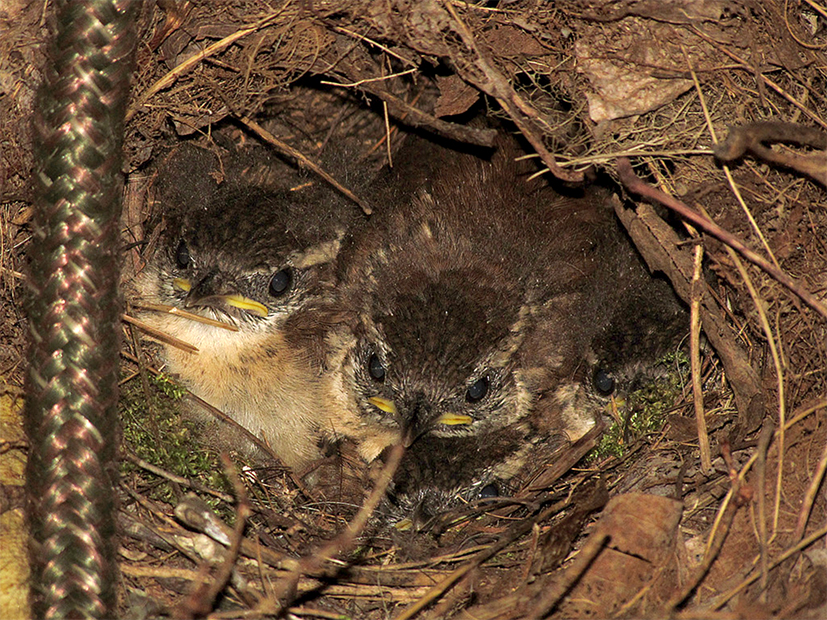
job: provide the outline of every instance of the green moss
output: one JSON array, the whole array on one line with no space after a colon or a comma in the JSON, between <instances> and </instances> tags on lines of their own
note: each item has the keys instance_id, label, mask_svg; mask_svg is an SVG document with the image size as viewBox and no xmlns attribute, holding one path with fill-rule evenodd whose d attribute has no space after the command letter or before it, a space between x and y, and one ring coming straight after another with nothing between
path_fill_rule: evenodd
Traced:
<instances>
[{"instance_id":1,"label":"green moss","mask_svg":"<svg viewBox=\"0 0 827 620\"><path fill-rule=\"evenodd\" d=\"M690 365L688 357L682 351L668 353L658 361L657 367L663 367L667 373L650 381L638 389L628 394L618 409L621 422L614 422L604 433L599 445L592 452L589 457L590 462L598 461L608 456L623 457L632 442L660 433L665 422L667 412L677 402L688 379Z\"/></svg>"},{"instance_id":2,"label":"green moss","mask_svg":"<svg viewBox=\"0 0 827 620\"><path fill-rule=\"evenodd\" d=\"M180 411L186 390L166 375L148 376L148 392L144 390L139 377L134 377L121 386L119 409L122 425L124 442L138 457L169 472L218 490L229 491L229 486L223 475L223 469L216 453L206 448L199 440L197 424L182 417ZM148 496L159 501L174 502L174 495L168 483L154 486L151 491L147 492ZM139 468L124 459L121 470L124 476L138 472ZM203 498L215 504L215 498Z\"/></svg>"},{"instance_id":3,"label":"green moss","mask_svg":"<svg viewBox=\"0 0 827 620\"><path fill-rule=\"evenodd\" d=\"M165 374L161 373L150 377L151 382L168 397L174 400L180 400L186 395L187 391L184 387L177 383Z\"/></svg>"}]
</instances>

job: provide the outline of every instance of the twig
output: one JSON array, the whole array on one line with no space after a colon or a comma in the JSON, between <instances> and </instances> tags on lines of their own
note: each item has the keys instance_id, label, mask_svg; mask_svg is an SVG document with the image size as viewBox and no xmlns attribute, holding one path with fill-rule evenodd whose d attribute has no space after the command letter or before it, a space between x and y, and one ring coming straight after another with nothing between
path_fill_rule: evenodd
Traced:
<instances>
[{"instance_id":1,"label":"twig","mask_svg":"<svg viewBox=\"0 0 827 620\"><path fill-rule=\"evenodd\" d=\"M187 390L187 398L203 408L215 417L225 423L231 426L242 434L249 440L277 463L282 463L280 458L265 441L257 436L224 412L198 396L189 390ZM287 472L293 482L303 495L314 500L315 497L305 486L295 473L291 470L287 468Z\"/></svg>"},{"instance_id":2,"label":"twig","mask_svg":"<svg viewBox=\"0 0 827 620\"><path fill-rule=\"evenodd\" d=\"M789 0L784 2L783 14L785 25L788 33L795 41L799 46L812 50L822 50L827 48L827 44L816 45L807 43L798 37L794 31L789 19L790 4ZM825 17L825 12L824 8L820 6L812 0L805 0L806 3L814 10L821 14L822 17Z\"/></svg>"},{"instance_id":3,"label":"twig","mask_svg":"<svg viewBox=\"0 0 827 620\"><path fill-rule=\"evenodd\" d=\"M704 290L700 311L704 331L720 358L733 390L739 414L739 424L743 432L750 432L760 425L764 417L764 396L762 384L758 374L750 364L746 354L737 343L732 327L724 320L723 305L701 279L697 284ZM612 199L615 212L646 260L650 270L663 272L670 281L679 297L689 304L692 298L690 282L694 268L691 259L686 252L680 250L681 240L673 228L665 223L655 212L652 206L641 201L634 210L625 208L618 197Z\"/></svg>"},{"instance_id":4,"label":"twig","mask_svg":"<svg viewBox=\"0 0 827 620\"><path fill-rule=\"evenodd\" d=\"M233 529L226 525L215 513L206 502L194 493L189 493L175 506L174 513L177 519L191 529L203 533L224 546L229 546L234 536ZM279 552L274 551L268 547L264 547L244 537L241 542L240 554L250 558L255 558L260 568L266 563L279 570L293 570L299 561Z\"/></svg>"},{"instance_id":5,"label":"twig","mask_svg":"<svg viewBox=\"0 0 827 620\"><path fill-rule=\"evenodd\" d=\"M762 430L758 441L756 466L757 488L757 523L761 568L762 572L761 583L762 597L765 596L768 579L769 564L768 557L769 550L768 545L768 537L766 513L766 459L768 450L773 437L773 428L771 424L767 424Z\"/></svg>"},{"instance_id":6,"label":"twig","mask_svg":"<svg viewBox=\"0 0 827 620\"><path fill-rule=\"evenodd\" d=\"M186 388L186 397L194 403L204 409L214 417L232 427L274 461L278 463L283 462L267 443L222 411L198 396ZM285 469L296 487L304 496L310 499L316 499L291 469ZM141 361L124 350L120 354L137 364ZM163 374L157 369L147 366L148 370L156 376Z\"/></svg>"},{"instance_id":7,"label":"twig","mask_svg":"<svg viewBox=\"0 0 827 620\"><path fill-rule=\"evenodd\" d=\"M549 587L527 616L525 620L539 620L547 615L565 594L577 581L602 550L610 535L605 531L599 531L594 533L580 550L576 558L559 579L555 578L549 585Z\"/></svg>"},{"instance_id":8,"label":"twig","mask_svg":"<svg viewBox=\"0 0 827 620\"><path fill-rule=\"evenodd\" d=\"M134 325L131 325L127 330L134 349L138 376L139 376L141 387L148 410L149 414L148 427L156 442L161 442L161 433L157 423L158 419L158 411L153 399L150 396L150 390L146 358L141 345L140 339ZM130 324L126 319L128 313L123 313L122 316L124 321ZM127 303L127 312L132 310Z\"/></svg>"},{"instance_id":9,"label":"twig","mask_svg":"<svg viewBox=\"0 0 827 620\"><path fill-rule=\"evenodd\" d=\"M186 619L206 616L211 610L215 599L228 583L241 548L244 528L251 511L249 501L243 484L238 476L233 464L227 455L222 453L221 457L226 473L232 484L237 498L236 521L229 547L222 563L215 575L212 584L202 583L192 591L188 597L173 610L173 617ZM203 569L208 569L210 563L204 562Z\"/></svg>"},{"instance_id":10,"label":"twig","mask_svg":"<svg viewBox=\"0 0 827 620\"><path fill-rule=\"evenodd\" d=\"M479 551L476 556L460 567L453 571L446 577L432 588L420 599L401 613L393 620L408 620L441 596L456 584L469 573L494 556L510 544L531 530L535 524L542 522L568 505L566 500L554 504L532 519L526 519L518 523L501 537L497 542Z\"/></svg>"},{"instance_id":11,"label":"twig","mask_svg":"<svg viewBox=\"0 0 827 620\"><path fill-rule=\"evenodd\" d=\"M170 314L230 331L236 332L240 329L235 325L186 311L178 307L165 304L143 303L136 303L133 307L166 313ZM124 320L133 322L137 321L131 317L124 316Z\"/></svg>"},{"instance_id":12,"label":"twig","mask_svg":"<svg viewBox=\"0 0 827 620\"><path fill-rule=\"evenodd\" d=\"M124 458L138 467L160 477L185 487L191 488L205 494L209 494L223 501L228 503L233 501L233 497L226 493L221 492L184 477L174 474L160 467L154 465L140 458L128 448L123 449L123 458Z\"/></svg>"},{"instance_id":13,"label":"twig","mask_svg":"<svg viewBox=\"0 0 827 620\"><path fill-rule=\"evenodd\" d=\"M726 539L733 521L738 509L748 501L747 494L740 493L743 487L737 471L730 471L732 486L725 500L725 507L716 521L716 525L721 524L720 528L713 527L711 534L712 539L709 541L703 561L689 580L666 604L660 613L654 614L655 617L667 617L692 594L704 579L721 550Z\"/></svg>"},{"instance_id":14,"label":"twig","mask_svg":"<svg viewBox=\"0 0 827 620\"><path fill-rule=\"evenodd\" d=\"M364 201L358 197L350 190L342 185L328 173L298 150L277 138L252 119L242 115L236 119L282 153L297 160L300 165L312 171L361 208L365 215L370 215L372 211L371 207Z\"/></svg>"},{"instance_id":15,"label":"twig","mask_svg":"<svg viewBox=\"0 0 827 620\"><path fill-rule=\"evenodd\" d=\"M731 128L725 142L716 145L713 149L717 158L722 161L727 162L741 158L748 152L768 162L778 164L808 175L822 184L827 186L827 133L814 127L801 126L795 123L773 122L758 122ZM792 143L807 146L821 151L808 156L801 156L788 153L777 152L763 144L765 142Z\"/></svg>"},{"instance_id":16,"label":"twig","mask_svg":"<svg viewBox=\"0 0 827 620\"><path fill-rule=\"evenodd\" d=\"M778 389L778 410L779 426L777 435L778 447L777 479L776 483L773 525L773 537L777 532L781 503L781 493L783 486L783 477L785 453L786 405L785 376L783 367L776 342L776 338L772 331L765 309L752 281L743 265L731 248L727 247L727 251L745 283L759 317L759 321L766 337L775 369Z\"/></svg>"},{"instance_id":17,"label":"twig","mask_svg":"<svg viewBox=\"0 0 827 620\"><path fill-rule=\"evenodd\" d=\"M349 88L360 87L366 84L388 80L393 78L411 74L418 71L418 66L404 71L383 76L379 76L370 78L366 78L349 83L343 83L321 80L320 83L331 86L345 88Z\"/></svg>"},{"instance_id":18,"label":"twig","mask_svg":"<svg viewBox=\"0 0 827 620\"><path fill-rule=\"evenodd\" d=\"M142 321L123 313L120 318L127 323L133 325L153 338L169 345L190 353L198 353L199 349L193 345L154 328Z\"/></svg>"},{"instance_id":19,"label":"twig","mask_svg":"<svg viewBox=\"0 0 827 620\"><path fill-rule=\"evenodd\" d=\"M636 176L628 159L620 157L617 161L617 169L621 180L630 192L635 193L655 201L674 211L720 241L731 247L746 259L762 269L803 301L825 319L827 319L827 309L821 302L789 276L767 260L750 249L741 241L732 234L720 227L715 223L690 208L682 202L660 191L644 182Z\"/></svg>"},{"instance_id":20,"label":"twig","mask_svg":"<svg viewBox=\"0 0 827 620\"><path fill-rule=\"evenodd\" d=\"M419 64L408 58L400 54L390 47L386 46L364 34L357 33L341 26L334 26L332 30L344 34L353 38L358 42L366 41L369 45L379 49L391 56L396 58L405 64L413 67L418 68Z\"/></svg>"},{"instance_id":21,"label":"twig","mask_svg":"<svg viewBox=\"0 0 827 620\"><path fill-rule=\"evenodd\" d=\"M316 553L301 560L293 571L274 586L274 597L281 604L282 608L286 608L294 597L300 577L304 574L317 575L321 572L325 564L335 556L342 554L351 548L356 538L366 525L368 520L385 493L400 462L404 449L401 444L397 444L390 452L386 463L380 473L373 490L346 529Z\"/></svg>"},{"instance_id":22,"label":"twig","mask_svg":"<svg viewBox=\"0 0 827 620\"><path fill-rule=\"evenodd\" d=\"M827 443L825 443L819 462L810 484L805 494L798 517L797 525L793 534L793 540L798 541L803 537L816 498L820 489L827 470Z\"/></svg>"},{"instance_id":23,"label":"twig","mask_svg":"<svg viewBox=\"0 0 827 620\"><path fill-rule=\"evenodd\" d=\"M607 163L615 160L620 157L666 157L673 158L692 155L714 155L713 149L684 149L641 151L631 148L627 150L616 152L609 152L586 156L569 158L567 155L562 154L558 155L559 160L558 165L563 168L584 165L590 165L600 163ZM546 168L531 175L528 179L529 180L550 171ZM540 157L536 153L528 156L529 158Z\"/></svg>"},{"instance_id":24,"label":"twig","mask_svg":"<svg viewBox=\"0 0 827 620\"><path fill-rule=\"evenodd\" d=\"M193 489L201 493L209 495L228 503L233 503L233 497L227 493L221 492L192 480L177 475L143 460L126 447L124 451L124 458L138 467L181 486ZM288 518L263 505L259 504L252 509L258 513L265 514L269 521L277 523L286 529L297 523L309 530L308 525L292 514ZM241 551L246 554L244 546ZM279 563L276 567L283 567Z\"/></svg>"},{"instance_id":25,"label":"twig","mask_svg":"<svg viewBox=\"0 0 827 620\"><path fill-rule=\"evenodd\" d=\"M406 125L419 128L427 128L441 136L455 141L489 148L493 146L497 131L490 129L483 129L447 122L431 115L426 113L383 89L365 83L360 89L377 97L388 105L391 113Z\"/></svg>"},{"instance_id":26,"label":"twig","mask_svg":"<svg viewBox=\"0 0 827 620\"><path fill-rule=\"evenodd\" d=\"M736 183L729 167L724 164L723 169L732 190L738 202L755 232L775 266L780 269L780 266L773 253L763 233L746 204ZM688 55L683 45L681 48L692 77L704 115L707 127L710 133L714 146L718 146L718 138L707 106L705 97L696 74L692 66Z\"/></svg>"},{"instance_id":27,"label":"twig","mask_svg":"<svg viewBox=\"0 0 827 620\"><path fill-rule=\"evenodd\" d=\"M703 293L699 283L701 278L703 255L703 245L697 245L695 251L694 272L691 286L690 325L691 373L693 392L693 400L699 443L702 471L708 475L712 470L709 439L704 411L700 356L700 336L701 316L700 309Z\"/></svg>"},{"instance_id":28,"label":"twig","mask_svg":"<svg viewBox=\"0 0 827 620\"><path fill-rule=\"evenodd\" d=\"M698 610L700 611L717 609L724 605L735 596L761 577L761 570L756 570L738 585L728 592L720 595L711 600L704 610ZM770 565L771 570L795 554L809 546L827 534L827 526L821 528L806 538L789 548L776 558Z\"/></svg>"},{"instance_id":29,"label":"twig","mask_svg":"<svg viewBox=\"0 0 827 620\"><path fill-rule=\"evenodd\" d=\"M542 140L532 129L526 119L537 119L537 112L515 92L510 82L489 60L477 44L474 36L449 2L444 5L455 22L457 31L466 47L473 53L476 67L484 76L486 80L478 80L474 82L479 88L497 100L555 177L565 181L574 183L583 181L583 172L564 170L558 165L554 157L545 146Z\"/></svg>"}]
</instances>

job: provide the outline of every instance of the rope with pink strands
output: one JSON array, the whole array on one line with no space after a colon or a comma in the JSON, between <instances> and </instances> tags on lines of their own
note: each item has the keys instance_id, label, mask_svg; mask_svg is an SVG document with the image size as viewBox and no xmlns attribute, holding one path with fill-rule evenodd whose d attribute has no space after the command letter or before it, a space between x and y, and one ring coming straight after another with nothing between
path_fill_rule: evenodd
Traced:
<instances>
[{"instance_id":1,"label":"rope with pink strands","mask_svg":"<svg viewBox=\"0 0 827 620\"><path fill-rule=\"evenodd\" d=\"M31 337L26 412L30 448L27 473L32 544L34 617L42 618L71 617L101 618L114 616L116 572L115 501L117 434L116 406L119 340L118 235L122 193L121 154L124 115L135 46L135 13L138 3L127 0L55 1L56 23L36 117L34 138L37 161L35 179L38 196L33 223L34 237L30 247L30 298L28 309Z\"/></svg>"}]
</instances>

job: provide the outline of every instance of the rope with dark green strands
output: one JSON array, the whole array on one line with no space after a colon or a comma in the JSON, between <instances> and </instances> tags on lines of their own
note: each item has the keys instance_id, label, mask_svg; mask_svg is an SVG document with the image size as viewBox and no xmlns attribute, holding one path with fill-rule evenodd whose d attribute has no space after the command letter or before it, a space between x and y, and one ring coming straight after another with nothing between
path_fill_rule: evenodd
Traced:
<instances>
[{"instance_id":1,"label":"rope with dark green strands","mask_svg":"<svg viewBox=\"0 0 827 620\"><path fill-rule=\"evenodd\" d=\"M27 477L32 544L33 610L36 618L99 618L115 616L116 553L115 500L117 433L116 409L119 350L118 237L122 195L121 156L124 117L135 46L135 21L138 3L128 0L55 1L56 25L34 125L36 204L30 253L30 296L28 307L31 339L25 420L30 444Z\"/></svg>"}]
</instances>

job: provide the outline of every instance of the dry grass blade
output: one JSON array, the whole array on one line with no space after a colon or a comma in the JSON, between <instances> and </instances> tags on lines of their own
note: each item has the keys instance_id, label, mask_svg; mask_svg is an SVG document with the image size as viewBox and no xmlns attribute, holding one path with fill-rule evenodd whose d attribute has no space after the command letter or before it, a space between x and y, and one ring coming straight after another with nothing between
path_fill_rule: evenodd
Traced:
<instances>
[{"instance_id":1,"label":"dry grass blade","mask_svg":"<svg viewBox=\"0 0 827 620\"><path fill-rule=\"evenodd\" d=\"M517 521L494 543L481 549L464 564L450 573L433 587L419 600L404 610L395 620L408 620L439 599L485 562L492 558L529 532L533 531L536 525L545 521L566 507L571 497L565 500L554 504L544 509L537 515ZM605 493L599 493L590 497L591 501L585 501L581 507L586 513L591 512L604 504L606 500Z\"/></svg>"},{"instance_id":2,"label":"dry grass blade","mask_svg":"<svg viewBox=\"0 0 827 620\"><path fill-rule=\"evenodd\" d=\"M703 245L697 245L695 251L694 268L691 287L690 320L690 357L693 399L699 443L702 469L705 473L711 472L711 452L706 420L704 413L700 355L701 307L703 292L699 282L702 275Z\"/></svg>"},{"instance_id":3,"label":"dry grass blade","mask_svg":"<svg viewBox=\"0 0 827 620\"><path fill-rule=\"evenodd\" d=\"M253 24L240 28L235 32L186 59L142 93L138 98L129 108L126 114L127 121L154 95L175 83L177 78L195 67L198 63L235 43L240 39L261 29L272 23L281 13L277 12L267 16Z\"/></svg>"},{"instance_id":4,"label":"dry grass blade","mask_svg":"<svg viewBox=\"0 0 827 620\"><path fill-rule=\"evenodd\" d=\"M309 470L293 474L277 463L265 436L255 436L209 404L187 395L159 371L158 346L142 350L141 335L199 363L205 345L178 341L143 324L144 312L126 307L121 410L142 435L127 433L120 514L147 530L121 528L122 616L136 609L149 616L168 614L196 588L221 588L217 599L179 612L216 618L302 617L387 619L417 603L417 618L525 618L660 617L817 617L819 613L817 557L810 574L799 550L824 544L826 504L820 493L827 470L827 197L827 100L823 92L827 13L823 0L749 2L749 19L723 2L665 3L501 3L495 8L456 1L218 2L143 3L138 52L123 149L127 192L122 231L124 252L136 248L122 279L127 284L178 221L159 195L163 154L187 140L214 152L249 151L252 169L268 190L287 191L307 179L295 171L325 156L330 174L370 203L362 182L393 159L406 133L430 133L473 153L492 140L490 132L467 121L480 111L504 120L533 150L550 183L609 171L620 157L630 158L641 178L720 228L699 228L703 238L688 240L681 225L635 194L635 209L616 200L615 211L653 272L663 272L695 315L691 358L675 351L681 386L663 431L645 437L620 456L601 457L564 479L572 463L549 450L514 488L510 505L476 502L439 515L429 532L387 533L376 518L355 540L350 532L338 538L363 503L368 467L343 448ZM26 252L42 250L32 226L30 117L37 111L36 87L48 67L43 3L10 2L0 12L0 69L5 97L0 97L0 370L0 383L23 386L26 362ZM584 530L572 516L584 502L572 501L532 530L518 528L597 474L614 494L641 483L644 492L674 494L685 502L678 572L634 581L626 571L617 581L629 586L610 610L604 588L581 597L580 585L599 573L600 556L580 574L570 545ZM215 542L219 556L193 550L200 531L170 517L183 489L195 489L227 525L234 503L210 457L184 439L199 426L187 414L198 405L218 420L231 448L257 444L254 456L242 457L253 511L228 584L215 579L227 548ZM701 472L687 377L691 364L698 420L706 419L713 472ZM733 238L776 270L737 265L725 247ZM235 327L167 308L152 308L220 329ZM355 156L356 172L339 170L338 148ZM627 428L639 412L632 403L617 416ZM674 612L662 603L689 593ZM692 260L697 244L703 245L703 268ZM705 573L694 570L706 544ZM0 442L4 457L21 442ZM491 548L508 537L510 544L491 557ZM710 347L700 346L697 319ZM346 215L362 215L345 203Z\"/></svg>"},{"instance_id":5,"label":"dry grass blade","mask_svg":"<svg viewBox=\"0 0 827 620\"><path fill-rule=\"evenodd\" d=\"M771 562L769 568L773 569L795 554L808 547L816 542L827 534L827 527L822 527L807 537L796 544L790 547L783 552ZM713 599L704 608L708 610L714 610L721 607L738 594L761 577L762 572L759 568L734 588L727 592Z\"/></svg>"},{"instance_id":6,"label":"dry grass blade","mask_svg":"<svg viewBox=\"0 0 827 620\"><path fill-rule=\"evenodd\" d=\"M232 324L216 320L183 310L177 307L163 304L142 304L134 306L143 309L157 311L172 314L184 318L234 332L240 331L238 327Z\"/></svg>"},{"instance_id":7,"label":"dry grass blade","mask_svg":"<svg viewBox=\"0 0 827 620\"><path fill-rule=\"evenodd\" d=\"M198 348L184 341L180 340L152 327L140 320L122 313L122 320L140 329L152 337L162 342L191 353L198 353Z\"/></svg>"}]
</instances>

